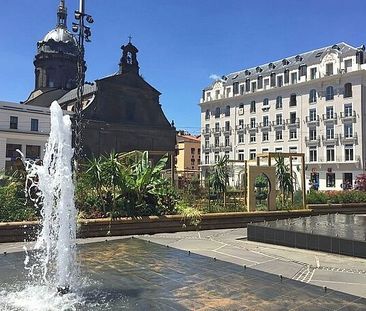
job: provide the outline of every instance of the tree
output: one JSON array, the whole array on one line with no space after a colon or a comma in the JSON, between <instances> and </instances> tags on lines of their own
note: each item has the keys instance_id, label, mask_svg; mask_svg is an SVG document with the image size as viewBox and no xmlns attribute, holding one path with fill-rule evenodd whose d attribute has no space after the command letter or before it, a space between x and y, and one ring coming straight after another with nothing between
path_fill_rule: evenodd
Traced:
<instances>
[{"instance_id":1,"label":"tree","mask_svg":"<svg viewBox=\"0 0 366 311\"><path fill-rule=\"evenodd\" d=\"M280 155L275 158L276 166L276 175L280 192L281 192L281 204L284 205L286 199L286 201L287 201L289 194L294 191L293 186L293 177L290 172L289 166L285 162L285 158L281 155Z\"/></svg>"},{"instance_id":2,"label":"tree","mask_svg":"<svg viewBox=\"0 0 366 311\"><path fill-rule=\"evenodd\" d=\"M225 204L225 197L227 189L227 187L229 183L229 179L228 160L228 156L226 155L223 157L219 158L218 162L216 164L213 169L213 171L210 176L210 181L211 185L216 193L218 194L222 194L224 201L224 206Z\"/></svg>"}]
</instances>

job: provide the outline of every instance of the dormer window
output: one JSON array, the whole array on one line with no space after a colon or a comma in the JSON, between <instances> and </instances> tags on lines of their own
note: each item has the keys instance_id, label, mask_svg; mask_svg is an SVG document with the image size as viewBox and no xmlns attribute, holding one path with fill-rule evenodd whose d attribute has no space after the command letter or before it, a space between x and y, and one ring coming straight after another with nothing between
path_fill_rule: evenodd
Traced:
<instances>
[{"instance_id":1,"label":"dormer window","mask_svg":"<svg viewBox=\"0 0 366 311\"><path fill-rule=\"evenodd\" d=\"M326 66L326 76L334 75L333 74L333 63L327 63Z\"/></svg>"},{"instance_id":2,"label":"dormer window","mask_svg":"<svg viewBox=\"0 0 366 311\"><path fill-rule=\"evenodd\" d=\"M262 89L263 87L263 77L262 76L258 76L257 80L258 82L258 89Z\"/></svg>"},{"instance_id":3,"label":"dormer window","mask_svg":"<svg viewBox=\"0 0 366 311\"><path fill-rule=\"evenodd\" d=\"M257 66L259 67L256 67L256 72L259 73L263 71L261 67Z\"/></svg>"},{"instance_id":4,"label":"dormer window","mask_svg":"<svg viewBox=\"0 0 366 311\"><path fill-rule=\"evenodd\" d=\"M287 59L283 59L282 61L282 65L285 66L289 64L289 61Z\"/></svg>"},{"instance_id":5,"label":"dormer window","mask_svg":"<svg viewBox=\"0 0 366 311\"><path fill-rule=\"evenodd\" d=\"M276 75L275 73L271 73L270 78L270 85L271 87L275 87L276 85Z\"/></svg>"},{"instance_id":6,"label":"dormer window","mask_svg":"<svg viewBox=\"0 0 366 311\"><path fill-rule=\"evenodd\" d=\"M248 70L245 70L245 75L247 76L251 74L252 73Z\"/></svg>"},{"instance_id":7,"label":"dormer window","mask_svg":"<svg viewBox=\"0 0 366 311\"><path fill-rule=\"evenodd\" d=\"M303 60L303 57L299 55L298 54L295 58L296 62L299 62Z\"/></svg>"},{"instance_id":8,"label":"dormer window","mask_svg":"<svg viewBox=\"0 0 366 311\"><path fill-rule=\"evenodd\" d=\"M268 66L270 70L272 70L276 67L274 63L270 63Z\"/></svg>"}]
</instances>

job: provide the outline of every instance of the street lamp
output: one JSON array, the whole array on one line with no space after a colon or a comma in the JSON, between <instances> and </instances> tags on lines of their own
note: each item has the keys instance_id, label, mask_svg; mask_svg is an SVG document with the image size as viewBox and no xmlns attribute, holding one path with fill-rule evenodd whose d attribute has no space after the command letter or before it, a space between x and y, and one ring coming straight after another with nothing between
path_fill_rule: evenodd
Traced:
<instances>
[{"instance_id":1,"label":"street lamp","mask_svg":"<svg viewBox=\"0 0 366 311\"><path fill-rule=\"evenodd\" d=\"M77 33L78 43L78 57L77 64L78 68L77 83L77 99L74 110L75 114L74 118L75 122L74 133L74 155L75 153L74 159L75 171L77 171L77 165L82 155L82 147L81 143L82 135L82 99L84 91L85 75L85 65L84 56L85 52L84 47L84 42L90 42L91 32L90 27L84 24L92 24L94 21L91 15L85 13L85 0L80 0L79 6L79 10L75 10L74 17L76 21L72 23L72 31Z\"/></svg>"}]
</instances>

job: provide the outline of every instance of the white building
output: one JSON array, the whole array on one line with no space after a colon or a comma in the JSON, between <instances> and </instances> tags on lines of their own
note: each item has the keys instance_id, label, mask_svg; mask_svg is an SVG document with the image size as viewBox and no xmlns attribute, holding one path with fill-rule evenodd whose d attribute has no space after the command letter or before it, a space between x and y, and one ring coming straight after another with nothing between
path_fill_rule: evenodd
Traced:
<instances>
[{"instance_id":1,"label":"white building","mask_svg":"<svg viewBox=\"0 0 366 311\"><path fill-rule=\"evenodd\" d=\"M342 42L334 45L293 56L255 67L228 74L205 89L200 103L201 109L202 142L201 155L203 172L217 161L218 157L227 154L230 159L246 160L255 158L256 154L268 152L298 152L305 153L307 182L312 171L318 177L320 190L336 190L347 184L352 185L356 177L365 170L366 92L366 78L365 47L356 48ZM238 175L233 174L232 183L238 183Z\"/></svg>"},{"instance_id":2,"label":"white building","mask_svg":"<svg viewBox=\"0 0 366 311\"><path fill-rule=\"evenodd\" d=\"M20 157L16 150L19 149L29 159L42 159L43 157L45 144L48 138L50 127L50 113L49 108L45 108L27 105L23 105L15 103L4 102L0 102L0 170L9 170L13 167L15 159Z\"/></svg>"}]
</instances>

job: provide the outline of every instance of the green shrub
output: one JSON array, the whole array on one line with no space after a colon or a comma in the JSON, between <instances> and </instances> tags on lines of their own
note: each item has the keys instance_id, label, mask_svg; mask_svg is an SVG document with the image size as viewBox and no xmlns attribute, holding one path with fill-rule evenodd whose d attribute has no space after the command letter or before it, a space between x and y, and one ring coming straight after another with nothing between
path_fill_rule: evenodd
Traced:
<instances>
[{"instance_id":1,"label":"green shrub","mask_svg":"<svg viewBox=\"0 0 366 311\"><path fill-rule=\"evenodd\" d=\"M0 222L24 221L31 220L35 220L37 216L36 209L32 204L28 203L25 197L24 190L19 184L15 183L11 183L0 187Z\"/></svg>"},{"instance_id":2,"label":"green shrub","mask_svg":"<svg viewBox=\"0 0 366 311\"><path fill-rule=\"evenodd\" d=\"M310 204L323 204L328 203L328 195L325 193L320 191L310 190L310 191L307 196L307 203Z\"/></svg>"},{"instance_id":3,"label":"green shrub","mask_svg":"<svg viewBox=\"0 0 366 311\"><path fill-rule=\"evenodd\" d=\"M311 190L307 197L307 204L324 204L329 203L333 204L362 203L366 203L366 192L362 191L355 190L345 191L315 191Z\"/></svg>"}]
</instances>

